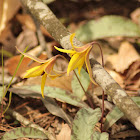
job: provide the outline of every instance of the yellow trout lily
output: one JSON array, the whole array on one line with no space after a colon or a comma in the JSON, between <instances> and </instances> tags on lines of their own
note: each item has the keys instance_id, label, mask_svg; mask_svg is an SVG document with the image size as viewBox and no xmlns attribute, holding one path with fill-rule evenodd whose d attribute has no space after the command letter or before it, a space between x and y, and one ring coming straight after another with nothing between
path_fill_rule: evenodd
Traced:
<instances>
[{"instance_id":1,"label":"yellow trout lily","mask_svg":"<svg viewBox=\"0 0 140 140\"><path fill-rule=\"evenodd\" d=\"M55 63L57 58L60 57L64 58L63 56L59 55L57 55L47 60L42 60L31 55L20 51L20 50L17 49L20 53L29 58L41 64L42 65L36 66L26 71L28 72L26 73L23 78L27 78L39 76L42 76L41 87L41 91L43 99L44 97L44 89L45 83L47 76L51 78L52 79L56 78L57 77L61 76L66 72L59 72L53 69Z\"/></svg>"},{"instance_id":2,"label":"yellow trout lily","mask_svg":"<svg viewBox=\"0 0 140 140\"><path fill-rule=\"evenodd\" d=\"M71 59L68 66L67 71L68 76L70 72L75 69L78 68L78 72L80 76L81 69L83 66L85 62L86 66L86 67L89 74L90 79L93 83L97 85L93 79L93 77L91 67L89 60L89 55L92 48L93 47L91 43L85 45L81 47L74 46L73 43L73 39L75 35L75 33L70 36L70 40L72 47L72 49L70 50L61 49L55 46L54 45L55 49L56 49L61 52L65 53L69 53L71 57Z\"/></svg>"}]
</instances>

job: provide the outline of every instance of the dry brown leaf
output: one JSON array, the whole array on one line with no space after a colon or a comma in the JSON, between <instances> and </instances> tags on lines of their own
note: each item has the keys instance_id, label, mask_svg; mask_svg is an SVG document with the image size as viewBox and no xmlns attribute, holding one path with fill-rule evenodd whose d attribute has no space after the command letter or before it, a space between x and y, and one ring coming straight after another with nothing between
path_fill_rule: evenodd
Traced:
<instances>
[{"instance_id":1,"label":"dry brown leaf","mask_svg":"<svg viewBox=\"0 0 140 140\"><path fill-rule=\"evenodd\" d=\"M16 56L15 56L11 58L6 61L5 66L8 70L8 72L12 75L13 75L15 71L21 57L20 55ZM32 63L28 68L28 65L31 60L32 59L30 59L26 57L25 56L21 64L19 69L18 70L16 74L16 76L22 76L23 73L27 70L35 66L39 65L40 64L36 62ZM47 56L43 54L38 58L42 59L46 59Z\"/></svg>"},{"instance_id":2,"label":"dry brown leaf","mask_svg":"<svg viewBox=\"0 0 140 140\"><path fill-rule=\"evenodd\" d=\"M140 90L140 59L136 61L130 66L128 71L126 75L125 82L126 87L124 87L128 90L132 90L130 91L134 90L133 91L135 90L136 91Z\"/></svg>"},{"instance_id":3,"label":"dry brown leaf","mask_svg":"<svg viewBox=\"0 0 140 140\"><path fill-rule=\"evenodd\" d=\"M37 37L34 31L31 30L26 28L23 28L23 32L21 32L19 36L18 35L16 45L21 51L25 51L23 50L28 46L33 47L38 45L38 42Z\"/></svg>"},{"instance_id":4,"label":"dry brown leaf","mask_svg":"<svg viewBox=\"0 0 140 140\"><path fill-rule=\"evenodd\" d=\"M28 28L35 32L36 30L35 24L34 23L30 15L26 14L18 14L16 17L19 22L23 25L24 25ZM50 37L51 39L52 37L42 25L40 27L42 32L44 33L42 34L46 34L45 35Z\"/></svg>"},{"instance_id":5,"label":"dry brown leaf","mask_svg":"<svg viewBox=\"0 0 140 140\"><path fill-rule=\"evenodd\" d=\"M0 0L0 35L2 31L3 31L7 24L9 20L13 18L13 17L20 7L20 1L18 0Z\"/></svg>"},{"instance_id":6,"label":"dry brown leaf","mask_svg":"<svg viewBox=\"0 0 140 140\"><path fill-rule=\"evenodd\" d=\"M67 90L72 91L71 85L72 75L68 76L65 76L59 77L53 80L47 79L46 81L46 85L49 86L57 87Z\"/></svg>"},{"instance_id":7,"label":"dry brown leaf","mask_svg":"<svg viewBox=\"0 0 140 140\"><path fill-rule=\"evenodd\" d=\"M4 50L5 50L11 53L14 53L16 49L15 48L14 46L16 45L16 39L10 29L11 27L11 26L9 23L2 32L0 36L0 43L4 46Z\"/></svg>"},{"instance_id":8,"label":"dry brown leaf","mask_svg":"<svg viewBox=\"0 0 140 140\"><path fill-rule=\"evenodd\" d=\"M16 17L19 22L23 25L24 25L28 28L35 32L36 30L35 24L34 23L31 17L32 16L30 16L27 14L17 14Z\"/></svg>"},{"instance_id":9,"label":"dry brown leaf","mask_svg":"<svg viewBox=\"0 0 140 140\"><path fill-rule=\"evenodd\" d=\"M119 50L118 54L113 55L109 57L108 61L112 64L113 68L118 72L124 73L124 71L128 69L131 64L140 58L139 54L137 52L133 46L128 42L123 42L120 47Z\"/></svg>"},{"instance_id":10,"label":"dry brown leaf","mask_svg":"<svg viewBox=\"0 0 140 140\"><path fill-rule=\"evenodd\" d=\"M4 70L4 84L8 85L10 80L11 80L12 76L9 76L8 71L5 67ZM0 83L2 86L3 82L3 71L1 66L0 68ZM16 78L15 76L12 82L12 84L15 83L16 79L17 81L17 76Z\"/></svg>"},{"instance_id":11,"label":"dry brown leaf","mask_svg":"<svg viewBox=\"0 0 140 140\"><path fill-rule=\"evenodd\" d=\"M56 140L71 140L71 130L69 126L67 125L69 124L62 124L62 128L59 134L57 135L56 136Z\"/></svg>"},{"instance_id":12,"label":"dry brown leaf","mask_svg":"<svg viewBox=\"0 0 140 140\"><path fill-rule=\"evenodd\" d=\"M108 72L119 85L123 88L124 88L124 80L122 79L124 79L120 74L116 72L111 70L107 70Z\"/></svg>"},{"instance_id":13,"label":"dry brown leaf","mask_svg":"<svg viewBox=\"0 0 140 140\"><path fill-rule=\"evenodd\" d=\"M57 78L52 80L49 78L46 79L46 84L44 85L49 86L56 87L64 89L70 91L72 91L71 84L72 76L63 76L61 77L57 77ZM41 85L41 76L37 76L39 77L32 77L28 79L24 82L24 85Z\"/></svg>"},{"instance_id":14,"label":"dry brown leaf","mask_svg":"<svg viewBox=\"0 0 140 140\"><path fill-rule=\"evenodd\" d=\"M131 16L132 20L137 24L140 24L140 8L138 8L132 12L130 16Z\"/></svg>"}]
</instances>

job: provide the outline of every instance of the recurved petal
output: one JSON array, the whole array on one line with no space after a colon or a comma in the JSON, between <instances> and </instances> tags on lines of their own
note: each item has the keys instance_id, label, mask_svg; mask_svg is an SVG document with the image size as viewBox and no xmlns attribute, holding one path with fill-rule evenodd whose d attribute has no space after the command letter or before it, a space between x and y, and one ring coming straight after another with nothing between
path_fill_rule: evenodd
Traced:
<instances>
[{"instance_id":1,"label":"recurved petal","mask_svg":"<svg viewBox=\"0 0 140 140\"><path fill-rule=\"evenodd\" d=\"M56 49L61 52L66 53L71 53L69 54L73 53L72 54L76 52L73 50L69 50L61 49L55 46L54 45L55 49Z\"/></svg>"},{"instance_id":2,"label":"recurved petal","mask_svg":"<svg viewBox=\"0 0 140 140\"><path fill-rule=\"evenodd\" d=\"M75 48L77 46L74 46L73 41L73 39L75 35L75 33L74 33L70 35L70 42L72 46L72 48Z\"/></svg>"},{"instance_id":3,"label":"recurved petal","mask_svg":"<svg viewBox=\"0 0 140 140\"><path fill-rule=\"evenodd\" d=\"M20 53L29 58L39 63L45 63L50 60L43 60L29 54L25 53L21 51L16 47L16 48Z\"/></svg>"},{"instance_id":4,"label":"recurved petal","mask_svg":"<svg viewBox=\"0 0 140 140\"><path fill-rule=\"evenodd\" d=\"M53 67L55 63L56 59L53 59L55 60L51 61L48 63L47 64L44 68L44 72L47 74L50 74L53 69Z\"/></svg>"},{"instance_id":5,"label":"recurved petal","mask_svg":"<svg viewBox=\"0 0 140 140\"><path fill-rule=\"evenodd\" d=\"M65 71L66 72L58 71L53 69L50 74L47 75L52 79L54 79L58 77L62 76L67 72Z\"/></svg>"},{"instance_id":6,"label":"recurved petal","mask_svg":"<svg viewBox=\"0 0 140 140\"><path fill-rule=\"evenodd\" d=\"M53 74L55 75L49 74L48 75L52 80L63 75L64 74L58 74L60 73L56 74Z\"/></svg>"},{"instance_id":7,"label":"recurved petal","mask_svg":"<svg viewBox=\"0 0 140 140\"><path fill-rule=\"evenodd\" d=\"M41 92L43 99L44 97L44 88L47 76L47 74L45 74L42 76L41 87Z\"/></svg>"},{"instance_id":8,"label":"recurved petal","mask_svg":"<svg viewBox=\"0 0 140 140\"><path fill-rule=\"evenodd\" d=\"M43 65L37 66L32 68L28 70L27 71L27 72L24 76L23 78L26 78L39 76L43 73L44 69L44 63Z\"/></svg>"},{"instance_id":9,"label":"recurved petal","mask_svg":"<svg viewBox=\"0 0 140 140\"><path fill-rule=\"evenodd\" d=\"M81 53L86 52L91 46L91 44L89 43L85 45L80 47L74 47L75 51Z\"/></svg>"},{"instance_id":10,"label":"recurved petal","mask_svg":"<svg viewBox=\"0 0 140 140\"><path fill-rule=\"evenodd\" d=\"M89 74L90 79L92 82L93 83L96 85L98 84L94 81L91 67L89 60L89 54L91 50L92 46L91 48L89 48L87 52L85 57L85 61L87 69L87 70Z\"/></svg>"}]
</instances>

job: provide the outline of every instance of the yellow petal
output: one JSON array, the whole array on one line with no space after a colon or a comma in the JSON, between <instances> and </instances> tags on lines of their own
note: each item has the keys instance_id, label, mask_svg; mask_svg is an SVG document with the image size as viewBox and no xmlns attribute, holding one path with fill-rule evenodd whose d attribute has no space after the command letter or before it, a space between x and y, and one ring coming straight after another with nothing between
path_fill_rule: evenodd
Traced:
<instances>
[{"instance_id":1,"label":"yellow petal","mask_svg":"<svg viewBox=\"0 0 140 140\"><path fill-rule=\"evenodd\" d=\"M81 61L79 67L78 66L78 70L79 76L81 71L81 70L85 62L85 57L83 57L79 60Z\"/></svg>"},{"instance_id":2,"label":"yellow petal","mask_svg":"<svg viewBox=\"0 0 140 140\"><path fill-rule=\"evenodd\" d=\"M90 47L87 52L85 57L85 61L88 73L89 73L90 80L91 80L93 84L97 85L98 84L94 81L91 67L89 60L89 54L90 52L92 47Z\"/></svg>"},{"instance_id":3,"label":"yellow petal","mask_svg":"<svg viewBox=\"0 0 140 140\"><path fill-rule=\"evenodd\" d=\"M64 74L57 74L53 75L49 74L48 75L52 80L63 75Z\"/></svg>"},{"instance_id":4,"label":"yellow petal","mask_svg":"<svg viewBox=\"0 0 140 140\"><path fill-rule=\"evenodd\" d=\"M61 52L66 53L71 53L69 54L73 53L72 54L76 52L72 50L68 50L57 48L59 47L54 46L55 48L56 49Z\"/></svg>"},{"instance_id":5,"label":"yellow petal","mask_svg":"<svg viewBox=\"0 0 140 140\"><path fill-rule=\"evenodd\" d=\"M69 63L67 70L67 74L69 75L70 71L74 70L75 68L79 67L79 70L81 66L82 68L84 61L83 63L84 59L83 58L85 54L84 53L80 54L82 53L77 53L73 55Z\"/></svg>"},{"instance_id":6,"label":"yellow petal","mask_svg":"<svg viewBox=\"0 0 140 140\"><path fill-rule=\"evenodd\" d=\"M56 57L52 57L54 58L48 63L47 64L44 68L44 72L47 74L51 73L52 70L56 60Z\"/></svg>"},{"instance_id":7,"label":"yellow petal","mask_svg":"<svg viewBox=\"0 0 140 140\"><path fill-rule=\"evenodd\" d=\"M89 43L81 47L76 47L74 48L76 52L82 53L87 51L91 46L91 43Z\"/></svg>"},{"instance_id":8,"label":"yellow petal","mask_svg":"<svg viewBox=\"0 0 140 140\"><path fill-rule=\"evenodd\" d=\"M25 53L21 51L16 47L16 48L20 53L29 58L39 63L46 63L48 61L50 60L42 60L36 57L29 54Z\"/></svg>"},{"instance_id":9,"label":"yellow petal","mask_svg":"<svg viewBox=\"0 0 140 140\"><path fill-rule=\"evenodd\" d=\"M28 70L27 71L27 72L24 77L25 78L34 77L39 76L43 73L44 69L44 66L46 65L42 64L44 65L37 66L32 68Z\"/></svg>"},{"instance_id":10,"label":"yellow petal","mask_svg":"<svg viewBox=\"0 0 140 140\"><path fill-rule=\"evenodd\" d=\"M48 74L48 75L52 80L65 74L67 72L62 72L54 70L52 70L51 74Z\"/></svg>"},{"instance_id":11,"label":"yellow petal","mask_svg":"<svg viewBox=\"0 0 140 140\"><path fill-rule=\"evenodd\" d=\"M44 88L47 76L47 74L45 74L42 76L41 87L41 92L43 99L44 97Z\"/></svg>"},{"instance_id":12,"label":"yellow petal","mask_svg":"<svg viewBox=\"0 0 140 140\"><path fill-rule=\"evenodd\" d=\"M70 42L72 46L72 48L73 48L77 47L73 45L73 39L75 35L75 33L74 33L70 35Z\"/></svg>"}]
</instances>

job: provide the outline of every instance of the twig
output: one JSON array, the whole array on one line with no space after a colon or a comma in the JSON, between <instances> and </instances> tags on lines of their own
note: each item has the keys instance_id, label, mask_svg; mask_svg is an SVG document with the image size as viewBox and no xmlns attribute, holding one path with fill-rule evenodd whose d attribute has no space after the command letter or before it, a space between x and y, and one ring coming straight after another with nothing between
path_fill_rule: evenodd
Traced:
<instances>
[{"instance_id":1,"label":"twig","mask_svg":"<svg viewBox=\"0 0 140 140\"><path fill-rule=\"evenodd\" d=\"M36 27L37 37L40 45L42 49L36 54L36 57L39 57L43 51L46 51L47 57L50 58L52 57L51 54L47 53L46 42L43 34L42 33L41 29L40 28L40 24L36 18L26 7L26 6L23 5L23 6L28 14L30 14L30 15L32 18L34 22ZM33 60L31 60L28 65L29 67L33 62Z\"/></svg>"},{"instance_id":2,"label":"twig","mask_svg":"<svg viewBox=\"0 0 140 140\"><path fill-rule=\"evenodd\" d=\"M21 123L27 126L31 127L36 128L41 131L45 133L48 137L50 140L56 140L53 135L38 125L31 122L26 118L22 116L22 115L15 111L9 108L8 109L6 113L7 114L11 115L13 117Z\"/></svg>"}]
</instances>

